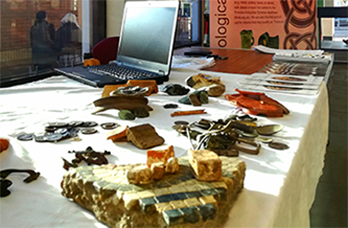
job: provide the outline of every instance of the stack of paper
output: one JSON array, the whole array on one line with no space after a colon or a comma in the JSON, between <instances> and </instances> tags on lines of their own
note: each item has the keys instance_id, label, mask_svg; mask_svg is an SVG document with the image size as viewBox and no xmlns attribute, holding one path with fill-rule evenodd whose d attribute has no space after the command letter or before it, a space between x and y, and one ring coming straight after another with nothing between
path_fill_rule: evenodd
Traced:
<instances>
[{"instance_id":1,"label":"stack of paper","mask_svg":"<svg viewBox=\"0 0 348 228\"><path fill-rule=\"evenodd\" d=\"M266 91L287 93L300 94L306 94L313 95L317 94L319 86L324 78L322 77L307 76L287 75L282 75L259 73L255 73L250 76L245 78L239 81L239 88L246 90L257 90Z\"/></svg>"}]
</instances>

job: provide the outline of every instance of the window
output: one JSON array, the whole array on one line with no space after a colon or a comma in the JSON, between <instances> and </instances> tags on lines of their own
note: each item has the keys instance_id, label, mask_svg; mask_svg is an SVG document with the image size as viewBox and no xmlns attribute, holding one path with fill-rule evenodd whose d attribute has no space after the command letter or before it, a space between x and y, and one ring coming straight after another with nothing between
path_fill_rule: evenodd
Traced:
<instances>
[{"instance_id":1,"label":"window","mask_svg":"<svg viewBox=\"0 0 348 228\"><path fill-rule=\"evenodd\" d=\"M94 40L89 33L90 29L93 25L93 16L97 15L100 10L99 8L106 0L91 1L77 0L4 0L0 2L0 25L1 31L0 36L0 86L4 86L3 84L8 80L16 78L29 78L35 76L53 72L53 68L70 66L82 64L83 53L89 52ZM98 27L105 27L103 20L99 20ZM106 36L102 34L104 37L97 37L99 40ZM98 33L97 28L94 32ZM104 14L100 16L105 18ZM89 23L82 23L85 21Z\"/></svg>"}]
</instances>

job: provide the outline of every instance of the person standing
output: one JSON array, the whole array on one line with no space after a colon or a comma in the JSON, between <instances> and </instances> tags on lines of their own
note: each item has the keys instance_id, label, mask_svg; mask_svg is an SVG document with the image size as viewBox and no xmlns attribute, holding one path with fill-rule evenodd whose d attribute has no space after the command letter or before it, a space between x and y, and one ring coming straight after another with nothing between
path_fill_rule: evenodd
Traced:
<instances>
[{"instance_id":1,"label":"person standing","mask_svg":"<svg viewBox=\"0 0 348 228\"><path fill-rule=\"evenodd\" d=\"M56 34L56 48L60 53L58 58L60 67L68 67L81 64L82 62L82 56L81 58L82 52L81 46L82 38L82 31L80 27L77 22L75 14L71 13L67 13L61 20L61 26L57 29Z\"/></svg>"},{"instance_id":2,"label":"person standing","mask_svg":"<svg viewBox=\"0 0 348 228\"><path fill-rule=\"evenodd\" d=\"M32 61L34 65L39 71L44 70L51 69L56 64L57 60L56 54L54 49L55 35L55 31L53 23L47 23L47 16L45 11L39 11L36 15L36 19L33 25L30 30L30 40L32 51Z\"/></svg>"}]
</instances>

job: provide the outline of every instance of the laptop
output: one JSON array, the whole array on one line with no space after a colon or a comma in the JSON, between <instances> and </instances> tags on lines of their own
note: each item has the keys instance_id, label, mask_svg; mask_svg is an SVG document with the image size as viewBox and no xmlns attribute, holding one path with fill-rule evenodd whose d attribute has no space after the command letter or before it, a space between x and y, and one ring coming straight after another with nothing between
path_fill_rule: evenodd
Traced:
<instances>
[{"instance_id":1,"label":"laptop","mask_svg":"<svg viewBox=\"0 0 348 228\"><path fill-rule=\"evenodd\" d=\"M54 70L73 79L95 87L104 87L105 85L124 84L130 79L137 80L155 80L159 84L169 80L169 76L174 45L179 6L179 1L127 1L125 4L121 29L116 60L105 65L91 66L79 66L64 68L57 68ZM120 71L132 71L133 73L129 74L117 73Z\"/></svg>"}]
</instances>

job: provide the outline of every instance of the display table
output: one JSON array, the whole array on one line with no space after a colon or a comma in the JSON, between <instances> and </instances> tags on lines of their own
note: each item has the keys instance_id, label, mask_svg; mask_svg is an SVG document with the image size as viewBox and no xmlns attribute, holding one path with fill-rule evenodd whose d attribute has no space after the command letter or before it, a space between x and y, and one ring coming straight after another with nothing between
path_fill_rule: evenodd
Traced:
<instances>
[{"instance_id":1,"label":"display table","mask_svg":"<svg viewBox=\"0 0 348 228\"><path fill-rule=\"evenodd\" d=\"M102 89L89 87L62 76L55 76L44 80L0 90L0 137L10 138L10 149L0 154L0 164L1 170L9 168L34 169L42 174L37 180L29 184L22 183L26 175L12 174L8 177L14 184L10 187L11 195L0 199L0 227L104 227L105 225L96 220L93 214L71 202L61 195L60 183L64 174L62 157L70 161L75 156L67 152L71 150L84 150L89 146L98 151L108 150L112 153L106 158L113 164L146 163L146 150L139 149L130 143L114 143L106 138L107 131L98 126L98 133L90 135L79 134L82 140L77 142L66 140L55 143L40 143L33 141L18 141L15 137L22 133L43 133L48 122L94 121L98 123L115 122L125 125L133 126L148 122L156 128L157 133L165 139L165 147L173 144L176 157L184 156L191 146L187 138L179 135L172 128L174 121L181 120L192 122L202 118L214 120L228 116L234 108L223 96L216 98L209 98L209 103L199 107L181 104L177 102L180 97L170 96L162 92L149 96L149 104L153 109L148 118L139 118L133 121L119 120L116 110L111 110L95 115L90 114L95 110L93 101L101 97ZM287 143L291 148L282 151L273 149L264 144L259 155L246 154L241 152L239 156L247 165L244 187L234 204L224 227L309 227L309 210L314 199L316 187L323 168L328 134L328 97L325 83L321 83L318 94L313 96L276 93L268 93L269 96L279 101L290 110L290 114L280 118L258 118L258 124L277 123L284 125L284 130L275 135L274 139ZM226 94L234 93L237 83L246 75L217 73L209 73L221 77L221 81L226 85ZM207 114L176 117L169 116L174 111L200 109L204 108ZM193 73L172 71L169 83L184 83L184 80ZM164 109L163 105L169 103L178 103L179 109Z\"/></svg>"}]
</instances>

